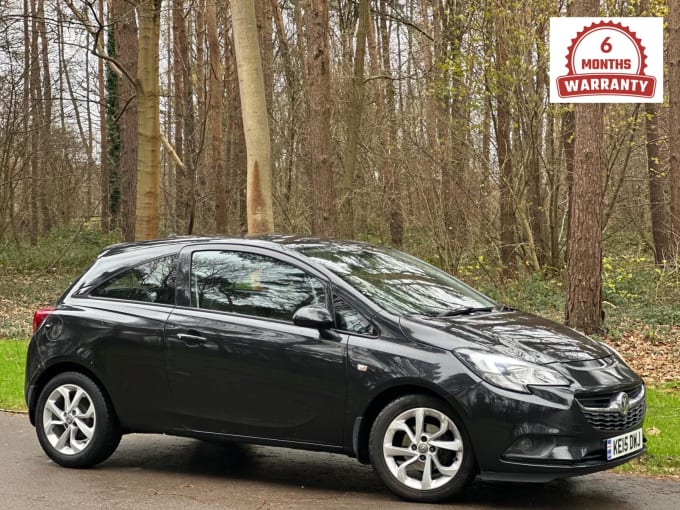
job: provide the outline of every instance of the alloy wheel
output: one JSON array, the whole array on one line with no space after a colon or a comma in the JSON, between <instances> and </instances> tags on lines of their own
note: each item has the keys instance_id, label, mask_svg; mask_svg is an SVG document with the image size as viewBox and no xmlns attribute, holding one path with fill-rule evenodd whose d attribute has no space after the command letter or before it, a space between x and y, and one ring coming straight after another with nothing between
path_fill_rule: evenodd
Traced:
<instances>
[{"instance_id":1,"label":"alloy wheel","mask_svg":"<svg viewBox=\"0 0 680 510\"><path fill-rule=\"evenodd\" d=\"M94 436L97 418L94 404L89 394L82 388L75 384L64 384L55 388L46 399L43 409L43 416L42 423L46 439L55 451L63 455L75 455L83 451L90 443Z\"/></svg>"},{"instance_id":2,"label":"alloy wheel","mask_svg":"<svg viewBox=\"0 0 680 510\"><path fill-rule=\"evenodd\" d=\"M462 435L450 417L438 410L425 407L419 407L405 411L392 420L385 433L382 448L384 459L391 474L400 482L410 488L425 491L439 488L445 485L455 477L461 468L464 454Z\"/></svg>"}]
</instances>

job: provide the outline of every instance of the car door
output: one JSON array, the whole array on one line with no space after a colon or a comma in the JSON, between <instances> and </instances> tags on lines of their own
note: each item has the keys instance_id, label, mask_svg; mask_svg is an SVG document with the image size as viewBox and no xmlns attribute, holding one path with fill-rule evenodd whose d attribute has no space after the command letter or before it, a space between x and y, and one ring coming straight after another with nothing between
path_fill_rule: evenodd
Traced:
<instances>
[{"instance_id":1,"label":"car door","mask_svg":"<svg viewBox=\"0 0 680 510\"><path fill-rule=\"evenodd\" d=\"M346 337L327 339L316 329L297 327L291 319L296 309L309 304L328 305L329 287L321 274L283 254L263 249L239 246L201 246L186 248L180 255L181 267L180 277L184 291L167 322L165 331L167 373L178 422L186 429L250 437L341 446L346 392Z\"/></svg>"},{"instance_id":2,"label":"car door","mask_svg":"<svg viewBox=\"0 0 680 510\"><path fill-rule=\"evenodd\" d=\"M166 425L171 417L166 413L171 401L165 374L163 335L164 325L174 305L177 255L173 254L146 260L120 272L115 273L99 285L76 292L69 302L68 318L75 323L65 329L76 337L70 345L77 347L74 357L81 358L85 357L96 371L114 402L119 419L127 427L140 431L155 430Z\"/></svg>"}]
</instances>

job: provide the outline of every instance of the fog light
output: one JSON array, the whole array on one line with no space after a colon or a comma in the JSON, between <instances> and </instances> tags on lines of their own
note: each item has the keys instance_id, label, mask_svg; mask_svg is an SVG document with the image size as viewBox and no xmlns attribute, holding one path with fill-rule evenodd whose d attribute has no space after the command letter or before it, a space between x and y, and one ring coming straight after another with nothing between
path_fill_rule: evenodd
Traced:
<instances>
[{"instance_id":1,"label":"fog light","mask_svg":"<svg viewBox=\"0 0 680 510\"><path fill-rule=\"evenodd\" d=\"M505 453L503 457L512 458L520 458L543 459L549 458L556 445L556 439L549 437L525 437L518 438Z\"/></svg>"}]
</instances>

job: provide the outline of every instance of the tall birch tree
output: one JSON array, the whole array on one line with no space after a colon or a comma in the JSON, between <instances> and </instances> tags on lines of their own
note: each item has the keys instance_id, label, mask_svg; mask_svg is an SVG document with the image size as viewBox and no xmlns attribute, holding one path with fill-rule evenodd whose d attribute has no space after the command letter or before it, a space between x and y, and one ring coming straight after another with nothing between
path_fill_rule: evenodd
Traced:
<instances>
[{"instance_id":1,"label":"tall birch tree","mask_svg":"<svg viewBox=\"0 0 680 510\"><path fill-rule=\"evenodd\" d=\"M247 178L246 193L248 233L271 233L274 227L273 218L271 184L272 167L271 158L271 147L264 81L259 47L254 0L240 0L231 3L234 41L243 122L247 155Z\"/></svg>"},{"instance_id":2,"label":"tall birch tree","mask_svg":"<svg viewBox=\"0 0 680 510\"><path fill-rule=\"evenodd\" d=\"M136 4L139 23L139 35L136 86L138 111L137 118L137 178L135 236L136 240L154 239L159 236L160 210L160 143L159 76L159 49L161 0L141 0Z\"/></svg>"}]
</instances>

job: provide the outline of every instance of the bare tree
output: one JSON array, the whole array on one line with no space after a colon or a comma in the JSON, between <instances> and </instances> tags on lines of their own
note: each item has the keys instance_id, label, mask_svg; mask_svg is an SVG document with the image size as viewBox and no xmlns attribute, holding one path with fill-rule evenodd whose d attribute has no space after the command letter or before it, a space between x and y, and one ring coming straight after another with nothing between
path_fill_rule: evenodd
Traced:
<instances>
[{"instance_id":1,"label":"bare tree","mask_svg":"<svg viewBox=\"0 0 680 510\"><path fill-rule=\"evenodd\" d=\"M364 91L364 70L367 34L370 12L369 0L360 0L353 73L351 102L347 124L347 140L343 158L344 168L341 197L341 208L342 218L341 233L344 237L351 238L354 232L353 223L354 219L352 197L354 185L359 135L363 113Z\"/></svg>"},{"instance_id":2,"label":"bare tree","mask_svg":"<svg viewBox=\"0 0 680 510\"><path fill-rule=\"evenodd\" d=\"M274 227L272 206L271 183L271 150L263 73L256 27L257 25L253 0L243 0L232 3L232 19L236 60L238 70L239 86L247 152L247 199L248 233L263 233L272 232Z\"/></svg>"},{"instance_id":3,"label":"bare tree","mask_svg":"<svg viewBox=\"0 0 680 510\"><path fill-rule=\"evenodd\" d=\"M330 133L331 113L330 55L329 46L329 0L306 0L305 5L305 31L307 46L307 68L308 72L307 95L309 103L308 146L313 193L312 199L313 209L313 218L312 231L317 234L331 236L336 233L336 200L333 170L333 162L331 156L331 137Z\"/></svg>"},{"instance_id":4,"label":"bare tree","mask_svg":"<svg viewBox=\"0 0 680 510\"><path fill-rule=\"evenodd\" d=\"M118 98L121 152L120 156L121 202L121 227L124 239L130 241L135 239L136 198L137 188L137 123L138 119L136 85L130 78L137 76L138 40L138 30L134 5L126 0L112 0L112 17L114 28L114 36L116 43L116 60L125 71L127 75L118 80L119 96Z\"/></svg>"},{"instance_id":5,"label":"bare tree","mask_svg":"<svg viewBox=\"0 0 680 510\"><path fill-rule=\"evenodd\" d=\"M496 17L496 65L497 87L496 93L497 109L496 133L497 151L500 173L500 227L501 261L505 270L511 270L514 266L514 253L515 238L514 229L515 223L513 201L513 172L510 130L511 124L510 98L508 96L508 40L511 35L506 25L507 21L503 15ZM498 0L497 8L501 11L506 9L504 0Z\"/></svg>"},{"instance_id":6,"label":"bare tree","mask_svg":"<svg viewBox=\"0 0 680 510\"><path fill-rule=\"evenodd\" d=\"M651 226L655 260L656 264L662 264L673 256L668 249L667 223L664 193L665 180L661 166L661 134L659 130L659 107L653 103L645 103L645 124L646 130L645 143L647 160L648 180L648 187L650 210ZM640 5L640 14L650 16L656 14L650 10L650 0L641 0Z\"/></svg>"},{"instance_id":7,"label":"bare tree","mask_svg":"<svg viewBox=\"0 0 680 510\"><path fill-rule=\"evenodd\" d=\"M207 0L206 7L207 38L209 59L208 64L208 108L207 112L209 136L209 156L207 160L215 185L215 224L217 232L226 234L227 224L226 168L224 168L222 123L223 117L223 105L222 101L223 89L223 83L220 45L217 30L217 13L215 0Z\"/></svg>"},{"instance_id":8,"label":"bare tree","mask_svg":"<svg viewBox=\"0 0 680 510\"><path fill-rule=\"evenodd\" d=\"M135 226L135 240L155 239L159 234L160 212L160 147L161 143L160 130L159 89L159 45L161 0L146 0L137 2L137 11L139 23L139 35L136 83L138 114L137 115L137 182Z\"/></svg>"}]
</instances>

